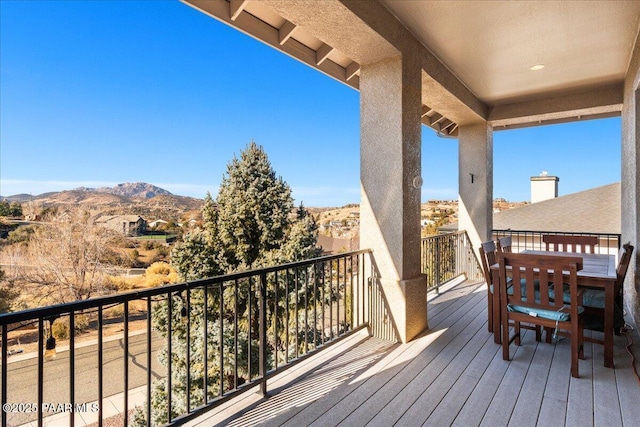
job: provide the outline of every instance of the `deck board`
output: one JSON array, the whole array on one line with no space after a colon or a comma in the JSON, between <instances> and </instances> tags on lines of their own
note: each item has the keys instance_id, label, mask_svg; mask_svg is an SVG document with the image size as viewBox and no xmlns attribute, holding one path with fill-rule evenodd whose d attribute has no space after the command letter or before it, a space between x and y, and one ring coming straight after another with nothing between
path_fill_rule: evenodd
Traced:
<instances>
[{"instance_id":1,"label":"deck board","mask_svg":"<svg viewBox=\"0 0 640 427\"><path fill-rule=\"evenodd\" d=\"M610 369L605 367L600 363L593 363L593 376L594 380L593 385L594 401L599 403L600 410L594 412L594 426L613 426L622 424L621 411L620 411L618 391L615 380L615 369ZM604 356L604 350L602 346L595 344L591 344L592 350L594 360L601 360Z\"/></svg>"},{"instance_id":2,"label":"deck board","mask_svg":"<svg viewBox=\"0 0 640 427\"><path fill-rule=\"evenodd\" d=\"M476 297L465 304L446 319L442 324L448 326L437 340L422 351L399 372L395 375L393 379L366 401L345 420L345 425L366 425L374 417L378 417L374 425L393 425L399 416L409 409L421 392L431 385L468 341L483 323L479 313L484 307L479 304L482 298ZM455 320L459 310L467 312L459 320ZM435 334L443 330L438 327L430 333Z\"/></svg>"},{"instance_id":3,"label":"deck board","mask_svg":"<svg viewBox=\"0 0 640 427\"><path fill-rule=\"evenodd\" d=\"M512 344L510 347L510 353L511 361L503 378L479 426L485 426L489 427L498 426L507 426L515 406L517 397L521 391L526 378L527 372L533 358L534 352L534 347L528 344L530 335L533 335L531 331L526 331L522 335L522 341L523 345L517 347Z\"/></svg>"},{"instance_id":4,"label":"deck board","mask_svg":"<svg viewBox=\"0 0 640 427\"><path fill-rule=\"evenodd\" d=\"M530 416L531 412L540 412L541 407L546 386L554 353L554 347L545 343L535 345L535 352L530 366L526 374L522 389L517 398L514 409L508 425L516 425L520 427L536 426L538 419Z\"/></svg>"},{"instance_id":5,"label":"deck board","mask_svg":"<svg viewBox=\"0 0 640 427\"><path fill-rule=\"evenodd\" d=\"M437 358L422 371L418 377L404 389L408 391L407 400L411 396L419 397L398 421L400 425L412 424L414 420L419 420L421 416L423 421L432 414L463 372L466 366L470 363L486 341L486 324L481 316L477 316L471 323L466 326ZM386 408L393 412L398 404L393 402ZM404 396L399 395L395 400L405 400ZM383 417L378 425L384 425L386 421ZM480 310L485 309L484 305L480 304ZM470 313L475 313L477 306Z\"/></svg>"},{"instance_id":6,"label":"deck board","mask_svg":"<svg viewBox=\"0 0 640 427\"><path fill-rule=\"evenodd\" d=\"M483 346L449 390L435 410L430 415L425 422L426 425L442 426L451 425L465 405L478 384L483 375L496 355L496 346L490 334L485 340Z\"/></svg>"},{"instance_id":7,"label":"deck board","mask_svg":"<svg viewBox=\"0 0 640 427\"><path fill-rule=\"evenodd\" d=\"M640 382L633 373L630 356L625 349L627 336L615 336L614 369L603 368L603 346L585 342L585 360L580 361L580 379L570 377L570 342L566 338L554 344L538 343L532 331L524 331L522 346L510 345L511 361L503 361L501 347L493 342L493 335L487 331L486 286L465 282L440 292L429 300L429 330L408 344L396 344L367 336L364 331L328 349L269 381L272 396L266 399L256 393L246 394L190 422L189 426L227 425L232 426L421 426L445 425L466 426L540 426L553 425L584 426L635 425L640 417ZM640 342L638 334L633 332L633 342Z\"/></svg>"},{"instance_id":8,"label":"deck board","mask_svg":"<svg viewBox=\"0 0 640 427\"><path fill-rule=\"evenodd\" d=\"M549 372L538 419L538 425L555 425L566 420L568 395L569 391L570 375L567 375L571 368L570 355L570 346L562 345L555 345L553 353L553 358L550 365ZM579 368L585 368L581 360Z\"/></svg>"}]
</instances>

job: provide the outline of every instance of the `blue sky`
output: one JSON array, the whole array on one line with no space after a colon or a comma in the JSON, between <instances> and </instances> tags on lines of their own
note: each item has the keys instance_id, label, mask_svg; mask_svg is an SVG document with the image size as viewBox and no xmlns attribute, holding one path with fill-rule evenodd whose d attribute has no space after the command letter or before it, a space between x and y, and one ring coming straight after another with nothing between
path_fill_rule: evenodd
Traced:
<instances>
[{"instance_id":1,"label":"blue sky","mask_svg":"<svg viewBox=\"0 0 640 427\"><path fill-rule=\"evenodd\" d=\"M359 202L359 93L309 67L177 1L0 1L0 194L4 196L21 193L37 194L80 187L112 186L124 182L148 182L178 194L202 198L208 190L215 196L229 160L253 140L265 147L274 168L292 188L295 200L309 206L336 206ZM559 193L563 195L619 181L621 120L612 118L494 133L494 196L514 201L529 200L530 177L545 170L560 177ZM457 199L457 140L438 138L432 130L423 127L422 161L423 199Z\"/></svg>"}]
</instances>

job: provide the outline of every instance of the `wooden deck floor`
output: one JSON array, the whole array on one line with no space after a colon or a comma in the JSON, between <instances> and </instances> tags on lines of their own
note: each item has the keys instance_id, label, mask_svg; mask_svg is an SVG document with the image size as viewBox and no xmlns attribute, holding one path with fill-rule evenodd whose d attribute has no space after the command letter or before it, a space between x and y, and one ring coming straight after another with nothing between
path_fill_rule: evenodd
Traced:
<instances>
[{"instance_id":1,"label":"wooden deck floor","mask_svg":"<svg viewBox=\"0 0 640 427\"><path fill-rule=\"evenodd\" d=\"M463 282L430 299L428 311L430 330L409 344L392 344L360 333L280 375L270 382L271 397L266 399L256 393L249 393L190 422L190 426L349 426L480 426L557 426L637 426L640 421L640 382L633 372L632 360L626 349L627 339L633 339L632 351L639 356L640 339L637 333L615 337L615 369L603 368L603 346L586 342L586 360L580 361L580 379L571 378L569 344L567 338L556 344L537 343L531 333L525 336L521 347L512 347L512 361L503 361L501 350L487 331L486 285Z\"/></svg>"}]
</instances>

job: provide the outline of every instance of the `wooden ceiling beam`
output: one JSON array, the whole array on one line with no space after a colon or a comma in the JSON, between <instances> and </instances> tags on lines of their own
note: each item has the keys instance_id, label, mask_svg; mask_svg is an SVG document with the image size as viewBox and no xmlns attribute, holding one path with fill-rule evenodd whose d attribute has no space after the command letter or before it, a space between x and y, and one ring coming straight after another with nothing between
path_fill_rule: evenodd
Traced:
<instances>
[{"instance_id":1,"label":"wooden ceiling beam","mask_svg":"<svg viewBox=\"0 0 640 427\"><path fill-rule=\"evenodd\" d=\"M360 69L360 65L356 62L354 61L349 64L345 70L345 77L346 81L348 81L353 78Z\"/></svg>"},{"instance_id":2,"label":"wooden ceiling beam","mask_svg":"<svg viewBox=\"0 0 640 427\"><path fill-rule=\"evenodd\" d=\"M231 21L235 21L242 11L243 11L247 4L247 0L231 0L229 8L230 8L230 17Z\"/></svg>"},{"instance_id":3,"label":"wooden ceiling beam","mask_svg":"<svg viewBox=\"0 0 640 427\"><path fill-rule=\"evenodd\" d=\"M286 21L281 27L278 31L279 31L279 43L280 45L284 45L289 39L293 34L294 30L298 27L290 21Z\"/></svg>"},{"instance_id":4,"label":"wooden ceiling beam","mask_svg":"<svg viewBox=\"0 0 640 427\"><path fill-rule=\"evenodd\" d=\"M433 116L430 117L430 125L433 125L444 119L444 116L436 112Z\"/></svg>"},{"instance_id":5,"label":"wooden ceiling beam","mask_svg":"<svg viewBox=\"0 0 640 427\"><path fill-rule=\"evenodd\" d=\"M443 131L450 127L454 124L454 122L448 119L445 119L445 120L440 123L439 122L440 128L440 130Z\"/></svg>"},{"instance_id":6,"label":"wooden ceiling beam","mask_svg":"<svg viewBox=\"0 0 640 427\"><path fill-rule=\"evenodd\" d=\"M333 51L333 47L330 46L326 44L323 44L316 52L316 65L320 65L328 58L329 54Z\"/></svg>"}]
</instances>

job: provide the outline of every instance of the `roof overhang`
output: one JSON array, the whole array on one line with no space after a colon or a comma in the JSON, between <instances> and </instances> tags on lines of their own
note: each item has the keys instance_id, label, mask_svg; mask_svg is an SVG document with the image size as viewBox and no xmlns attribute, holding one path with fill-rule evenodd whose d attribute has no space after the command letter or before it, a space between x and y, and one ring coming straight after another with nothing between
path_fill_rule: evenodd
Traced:
<instances>
[{"instance_id":1,"label":"roof overhang","mask_svg":"<svg viewBox=\"0 0 640 427\"><path fill-rule=\"evenodd\" d=\"M640 18L640 1L592 2L566 1L471 1L337 0L310 1L306 0L182 0L197 9L283 52L358 90L361 66L399 55L418 55L423 72L422 83L423 122L441 134L457 135L458 126L487 120L496 130L544 124L620 115L623 101L623 86L632 53L637 41ZM545 64L541 70L530 69L537 64Z\"/></svg>"}]
</instances>

